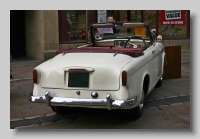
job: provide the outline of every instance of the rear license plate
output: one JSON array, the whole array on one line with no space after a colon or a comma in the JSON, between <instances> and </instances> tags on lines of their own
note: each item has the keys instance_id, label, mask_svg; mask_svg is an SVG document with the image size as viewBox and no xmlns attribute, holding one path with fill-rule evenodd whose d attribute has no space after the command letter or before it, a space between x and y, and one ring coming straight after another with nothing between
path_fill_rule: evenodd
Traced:
<instances>
[{"instance_id":1,"label":"rear license plate","mask_svg":"<svg viewBox=\"0 0 200 139\"><path fill-rule=\"evenodd\" d=\"M76 72L72 72L70 73L69 71L68 86L69 87L81 87L88 88L89 86L89 73L84 73Z\"/></svg>"}]
</instances>

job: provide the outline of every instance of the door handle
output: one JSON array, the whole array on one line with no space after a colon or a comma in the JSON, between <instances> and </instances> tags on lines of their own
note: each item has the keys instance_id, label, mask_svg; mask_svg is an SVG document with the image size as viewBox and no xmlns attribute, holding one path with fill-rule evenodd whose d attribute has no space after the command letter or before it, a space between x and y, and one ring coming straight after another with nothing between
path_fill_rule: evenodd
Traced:
<instances>
[{"instance_id":1,"label":"door handle","mask_svg":"<svg viewBox=\"0 0 200 139\"><path fill-rule=\"evenodd\" d=\"M154 50L151 52L154 53L156 51Z\"/></svg>"}]
</instances>

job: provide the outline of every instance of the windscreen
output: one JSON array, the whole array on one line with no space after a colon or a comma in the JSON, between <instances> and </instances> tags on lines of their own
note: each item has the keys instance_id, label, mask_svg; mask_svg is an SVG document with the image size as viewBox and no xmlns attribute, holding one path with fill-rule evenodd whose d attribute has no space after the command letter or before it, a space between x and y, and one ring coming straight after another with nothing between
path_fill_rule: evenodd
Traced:
<instances>
[{"instance_id":1,"label":"windscreen","mask_svg":"<svg viewBox=\"0 0 200 139\"><path fill-rule=\"evenodd\" d=\"M102 26L95 27L93 28L93 32L94 36L93 36L95 41L110 39L118 39L118 38L120 39L134 37L132 38L136 37L140 37L146 39L148 39L149 38L146 27L140 27L126 28L122 25L114 25L113 27L109 26L108 27L104 26L100 27Z\"/></svg>"}]
</instances>

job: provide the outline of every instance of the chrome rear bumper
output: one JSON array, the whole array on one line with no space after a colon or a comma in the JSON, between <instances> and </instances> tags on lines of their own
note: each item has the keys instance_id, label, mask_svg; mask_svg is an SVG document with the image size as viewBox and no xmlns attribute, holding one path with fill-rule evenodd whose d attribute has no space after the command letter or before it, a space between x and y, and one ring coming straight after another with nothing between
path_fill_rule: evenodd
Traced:
<instances>
[{"instance_id":1,"label":"chrome rear bumper","mask_svg":"<svg viewBox=\"0 0 200 139\"><path fill-rule=\"evenodd\" d=\"M137 97L132 98L134 99L126 100L116 100L112 99L111 94L107 94L106 98L104 99L85 99L69 98L51 97L51 95L49 91L48 90L45 94L45 96L37 97L33 96L32 92L29 96L29 101L36 103L42 103L40 102L46 103L47 106L65 106L82 107L93 107L106 108L109 110L113 109L114 108L129 108L133 106L136 102L137 101Z\"/></svg>"}]
</instances>

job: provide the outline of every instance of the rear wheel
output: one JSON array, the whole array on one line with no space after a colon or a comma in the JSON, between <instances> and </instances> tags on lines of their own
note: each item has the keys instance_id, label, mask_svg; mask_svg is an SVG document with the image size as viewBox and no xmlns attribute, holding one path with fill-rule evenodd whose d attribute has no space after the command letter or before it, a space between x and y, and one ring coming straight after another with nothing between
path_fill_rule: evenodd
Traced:
<instances>
[{"instance_id":1,"label":"rear wheel","mask_svg":"<svg viewBox=\"0 0 200 139\"><path fill-rule=\"evenodd\" d=\"M69 107L57 106L51 106L51 109L56 113L60 115L63 115L68 113L69 111Z\"/></svg>"},{"instance_id":2,"label":"rear wheel","mask_svg":"<svg viewBox=\"0 0 200 139\"><path fill-rule=\"evenodd\" d=\"M139 118L142 116L144 108L144 99L145 95L144 92L144 88L142 92L142 97L139 105L133 109L134 114L133 112L134 116L134 118L138 119Z\"/></svg>"}]
</instances>

